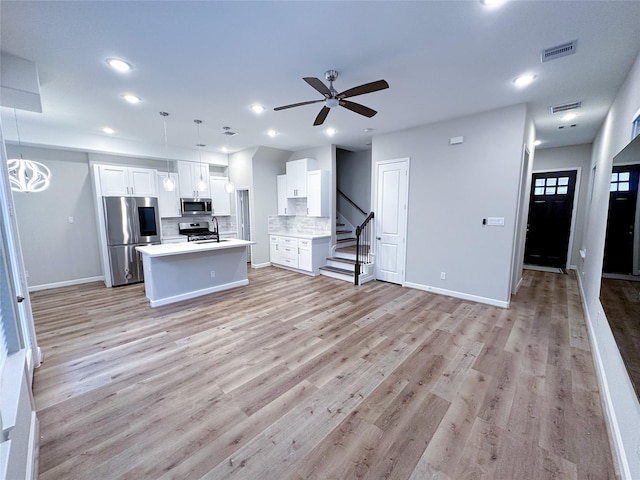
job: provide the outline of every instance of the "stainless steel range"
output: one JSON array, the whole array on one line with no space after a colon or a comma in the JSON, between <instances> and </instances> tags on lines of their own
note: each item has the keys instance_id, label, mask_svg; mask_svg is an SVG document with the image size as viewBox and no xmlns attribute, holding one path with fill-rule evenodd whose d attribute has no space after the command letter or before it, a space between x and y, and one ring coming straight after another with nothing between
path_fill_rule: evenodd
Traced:
<instances>
[{"instance_id":1,"label":"stainless steel range","mask_svg":"<svg viewBox=\"0 0 640 480\"><path fill-rule=\"evenodd\" d=\"M199 222L197 223L179 223L179 233L188 237L188 241L215 240L219 241L219 235L217 225L213 225L215 230L211 231L209 222Z\"/></svg>"}]
</instances>

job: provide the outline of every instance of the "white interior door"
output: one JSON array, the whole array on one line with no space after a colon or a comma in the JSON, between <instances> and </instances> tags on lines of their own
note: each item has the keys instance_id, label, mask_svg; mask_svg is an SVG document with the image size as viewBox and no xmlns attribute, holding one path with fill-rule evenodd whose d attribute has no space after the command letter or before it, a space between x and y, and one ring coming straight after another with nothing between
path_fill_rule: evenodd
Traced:
<instances>
[{"instance_id":1,"label":"white interior door","mask_svg":"<svg viewBox=\"0 0 640 480\"><path fill-rule=\"evenodd\" d=\"M375 250L376 254L376 279L399 284L404 284L405 266L407 200L408 186L408 158L377 163L377 197L375 214L376 236Z\"/></svg>"}]
</instances>

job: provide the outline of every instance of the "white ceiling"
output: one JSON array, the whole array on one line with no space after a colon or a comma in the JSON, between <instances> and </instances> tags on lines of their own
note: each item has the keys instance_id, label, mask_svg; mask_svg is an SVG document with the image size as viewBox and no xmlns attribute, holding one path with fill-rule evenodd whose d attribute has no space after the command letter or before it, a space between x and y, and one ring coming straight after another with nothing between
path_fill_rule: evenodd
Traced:
<instances>
[{"instance_id":1,"label":"white ceiling","mask_svg":"<svg viewBox=\"0 0 640 480\"><path fill-rule=\"evenodd\" d=\"M228 1L0 1L1 50L35 62L39 70L43 113L17 111L21 143L163 158L165 154L160 111L170 112L167 124L171 158L193 158L198 141L194 119L203 119L200 140L209 156L226 144L232 152L259 145L296 150L332 143L351 149L364 149L376 135L520 103L528 103L543 148L591 142L640 48L640 1L512 1L497 9L489 9L478 1L362 1L348 2L326 1ZM322 128L312 125L321 103L275 112L276 106L322 98L301 77L310 76L322 78L326 69L337 69L340 74L335 86L338 91L379 79L387 80L391 88L351 99L379 111L371 120L342 108L333 109ZM549 106L582 100L574 128L557 129L564 121L548 112ZM577 39L577 54L541 64L540 50ZM13 109L3 107L0 112L5 140L17 141ZM105 64L106 57L120 57L135 67L128 75L113 71ZM538 76L528 88L516 88L511 79L527 71ZM129 105L119 97L128 91L143 98L139 105ZM256 101L266 106L268 110L257 116L247 108ZM221 134L224 125L240 133L228 139ZM323 128L333 127L339 132L329 140ZM117 131L111 137L100 131L104 125ZM271 127L280 133L273 139L264 134Z\"/></svg>"}]
</instances>

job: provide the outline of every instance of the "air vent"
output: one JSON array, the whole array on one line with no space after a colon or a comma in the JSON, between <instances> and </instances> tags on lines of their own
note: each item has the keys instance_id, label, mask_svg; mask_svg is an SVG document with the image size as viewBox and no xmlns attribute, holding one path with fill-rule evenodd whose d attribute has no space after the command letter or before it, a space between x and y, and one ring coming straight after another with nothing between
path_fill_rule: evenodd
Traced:
<instances>
[{"instance_id":1,"label":"air vent","mask_svg":"<svg viewBox=\"0 0 640 480\"><path fill-rule=\"evenodd\" d=\"M559 113L568 111L581 108L583 103L579 102L571 102L573 103L568 103L549 107L549 110L551 114Z\"/></svg>"},{"instance_id":2,"label":"air vent","mask_svg":"<svg viewBox=\"0 0 640 480\"><path fill-rule=\"evenodd\" d=\"M574 54L576 50L577 40L557 46L545 49L541 53L541 62L545 62L556 59L562 57Z\"/></svg>"},{"instance_id":3,"label":"air vent","mask_svg":"<svg viewBox=\"0 0 640 480\"><path fill-rule=\"evenodd\" d=\"M238 134L238 132L231 131L231 127L225 126L224 125L222 134L228 136L234 136Z\"/></svg>"}]
</instances>

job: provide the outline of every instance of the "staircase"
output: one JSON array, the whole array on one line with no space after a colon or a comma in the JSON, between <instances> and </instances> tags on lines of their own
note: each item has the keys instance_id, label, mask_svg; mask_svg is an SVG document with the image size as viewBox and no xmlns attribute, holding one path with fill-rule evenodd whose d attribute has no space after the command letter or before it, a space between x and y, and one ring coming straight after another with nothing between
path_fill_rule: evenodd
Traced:
<instances>
[{"instance_id":1,"label":"staircase","mask_svg":"<svg viewBox=\"0 0 640 480\"><path fill-rule=\"evenodd\" d=\"M331 256L327 257L327 265L320 267L320 273L326 276L354 283L356 264L356 238L353 227L348 226L344 223L336 223L336 245L333 247ZM360 276L359 274L358 285L374 279L374 266L372 262L365 263L362 259L363 255L361 254ZM361 253L364 249L369 250L369 245L365 244L360 244Z\"/></svg>"}]
</instances>

